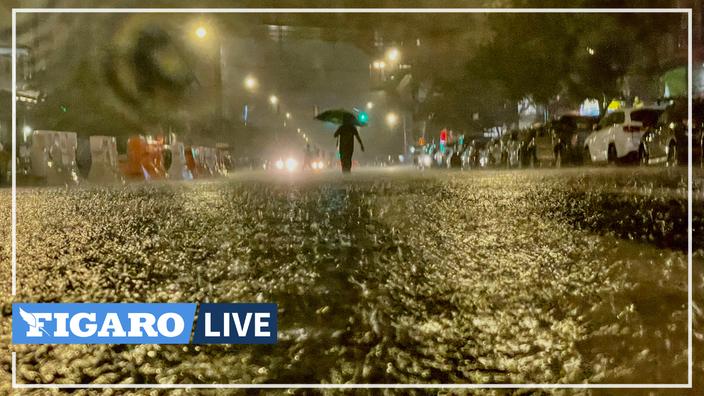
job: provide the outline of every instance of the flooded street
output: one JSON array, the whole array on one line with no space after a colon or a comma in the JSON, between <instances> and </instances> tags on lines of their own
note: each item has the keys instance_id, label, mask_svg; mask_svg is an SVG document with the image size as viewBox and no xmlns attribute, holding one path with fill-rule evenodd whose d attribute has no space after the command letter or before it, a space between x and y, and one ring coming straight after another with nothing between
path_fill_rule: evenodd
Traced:
<instances>
[{"instance_id":1,"label":"flooded street","mask_svg":"<svg viewBox=\"0 0 704 396\"><path fill-rule=\"evenodd\" d=\"M15 345L18 383L687 383L687 170L631 168L453 172L423 172L404 170L362 170L347 177L334 173L272 177L246 172L220 180L185 183L171 182L105 187L19 189L18 194L18 265L16 302L272 302L279 305L279 339L276 345L173 346L159 345ZM703 192L701 173L697 173L694 197L694 348L704 349ZM10 343L10 189L1 189L0 222L8 232L0 234L0 261L2 265L2 341L7 351ZM0 356L3 382L10 377L10 354ZM702 359L695 359L695 385L704 377Z\"/></svg>"}]
</instances>

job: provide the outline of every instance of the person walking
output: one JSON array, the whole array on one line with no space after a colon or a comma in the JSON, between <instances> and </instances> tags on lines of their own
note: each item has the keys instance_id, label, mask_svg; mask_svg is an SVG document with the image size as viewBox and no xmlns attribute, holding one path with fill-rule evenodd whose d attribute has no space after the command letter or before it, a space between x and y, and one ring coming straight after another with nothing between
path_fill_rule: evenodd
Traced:
<instances>
[{"instance_id":1,"label":"person walking","mask_svg":"<svg viewBox=\"0 0 704 396\"><path fill-rule=\"evenodd\" d=\"M349 114L343 118L343 123L335 132L334 137L338 139L338 148L340 156L341 167L343 173L347 173L351 172L352 160L354 149L354 139L358 140L362 152L364 152L364 146L357 129L355 126L355 120L353 115Z\"/></svg>"}]
</instances>

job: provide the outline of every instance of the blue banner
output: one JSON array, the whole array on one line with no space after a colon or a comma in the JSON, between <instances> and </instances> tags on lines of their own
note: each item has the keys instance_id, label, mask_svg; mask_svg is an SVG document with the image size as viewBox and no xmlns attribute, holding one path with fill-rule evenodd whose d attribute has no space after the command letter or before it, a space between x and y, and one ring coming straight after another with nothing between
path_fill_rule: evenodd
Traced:
<instances>
[{"instance_id":1,"label":"blue banner","mask_svg":"<svg viewBox=\"0 0 704 396\"><path fill-rule=\"evenodd\" d=\"M17 344L189 344L196 307L195 303L12 303L12 343Z\"/></svg>"},{"instance_id":2,"label":"blue banner","mask_svg":"<svg viewBox=\"0 0 704 396\"><path fill-rule=\"evenodd\" d=\"M273 344L277 342L277 305L270 303L202 303L200 306L195 334L193 344Z\"/></svg>"}]
</instances>

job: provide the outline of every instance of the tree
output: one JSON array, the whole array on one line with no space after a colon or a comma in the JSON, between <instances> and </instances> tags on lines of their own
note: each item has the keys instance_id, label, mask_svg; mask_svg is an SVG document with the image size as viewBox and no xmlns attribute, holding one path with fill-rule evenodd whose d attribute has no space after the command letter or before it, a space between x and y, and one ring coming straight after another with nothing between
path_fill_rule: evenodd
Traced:
<instances>
[{"instance_id":1,"label":"tree","mask_svg":"<svg viewBox=\"0 0 704 396\"><path fill-rule=\"evenodd\" d=\"M618 96L620 92L619 80L632 70L653 75L658 71L659 54L655 51L662 36L674 32L679 28L680 16L671 14L586 14L494 14L489 17L489 24L493 33L493 38L480 47L467 66L467 77L456 83L474 87L478 82L488 81L496 87L490 92L477 89L469 89L449 91L450 95L457 93L471 96L454 97L457 101L485 103L485 98L501 94L505 100L515 103L527 97L539 104L548 105L559 95L575 106L586 97L598 98Z\"/></svg>"}]
</instances>

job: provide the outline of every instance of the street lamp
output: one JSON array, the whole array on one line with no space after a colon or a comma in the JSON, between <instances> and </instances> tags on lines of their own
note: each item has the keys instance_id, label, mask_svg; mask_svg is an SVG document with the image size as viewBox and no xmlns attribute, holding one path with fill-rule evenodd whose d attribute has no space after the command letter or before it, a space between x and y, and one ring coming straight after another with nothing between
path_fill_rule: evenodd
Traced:
<instances>
[{"instance_id":1,"label":"street lamp","mask_svg":"<svg viewBox=\"0 0 704 396\"><path fill-rule=\"evenodd\" d=\"M398 122L398 116L397 114L393 112L389 112L386 116L386 122L389 127L392 128L396 126Z\"/></svg>"},{"instance_id":2,"label":"street lamp","mask_svg":"<svg viewBox=\"0 0 704 396\"><path fill-rule=\"evenodd\" d=\"M29 136L31 135L32 129L30 126L25 125L23 128L23 135L25 143L27 141Z\"/></svg>"},{"instance_id":3,"label":"street lamp","mask_svg":"<svg viewBox=\"0 0 704 396\"><path fill-rule=\"evenodd\" d=\"M258 86L258 82L256 78L252 76L247 76L244 80L244 86L249 90L254 90Z\"/></svg>"},{"instance_id":4,"label":"street lamp","mask_svg":"<svg viewBox=\"0 0 704 396\"><path fill-rule=\"evenodd\" d=\"M394 62L398 61L400 57L400 51L396 48L394 47L389 49L386 53L386 57L389 61Z\"/></svg>"},{"instance_id":5,"label":"street lamp","mask_svg":"<svg viewBox=\"0 0 704 396\"><path fill-rule=\"evenodd\" d=\"M286 112L285 115L286 119L290 119L291 118L291 114L288 112Z\"/></svg>"},{"instance_id":6,"label":"street lamp","mask_svg":"<svg viewBox=\"0 0 704 396\"><path fill-rule=\"evenodd\" d=\"M370 100L370 102L367 102L366 107L369 111L370 110L373 108L373 104Z\"/></svg>"},{"instance_id":7,"label":"street lamp","mask_svg":"<svg viewBox=\"0 0 704 396\"><path fill-rule=\"evenodd\" d=\"M207 36L207 31L205 27L201 26L199 26L195 31L196 36L201 39L205 38L206 34Z\"/></svg>"},{"instance_id":8,"label":"street lamp","mask_svg":"<svg viewBox=\"0 0 704 396\"><path fill-rule=\"evenodd\" d=\"M273 95L272 94L269 98L269 100L272 105L276 105L277 104L279 100L277 96Z\"/></svg>"}]
</instances>

